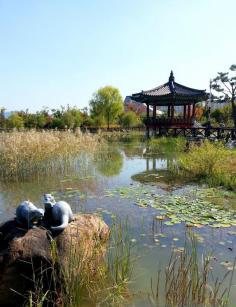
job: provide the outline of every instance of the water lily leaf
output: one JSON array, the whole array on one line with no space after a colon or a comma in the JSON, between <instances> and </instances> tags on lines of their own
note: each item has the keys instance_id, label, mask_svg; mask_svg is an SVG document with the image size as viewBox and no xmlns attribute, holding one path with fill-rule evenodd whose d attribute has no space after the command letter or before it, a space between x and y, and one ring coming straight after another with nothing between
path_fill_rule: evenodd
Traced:
<instances>
[{"instance_id":1,"label":"water lily leaf","mask_svg":"<svg viewBox=\"0 0 236 307\"><path fill-rule=\"evenodd\" d=\"M173 226L175 224L171 221L167 221L163 223L168 226Z\"/></svg>"}]
</instances>

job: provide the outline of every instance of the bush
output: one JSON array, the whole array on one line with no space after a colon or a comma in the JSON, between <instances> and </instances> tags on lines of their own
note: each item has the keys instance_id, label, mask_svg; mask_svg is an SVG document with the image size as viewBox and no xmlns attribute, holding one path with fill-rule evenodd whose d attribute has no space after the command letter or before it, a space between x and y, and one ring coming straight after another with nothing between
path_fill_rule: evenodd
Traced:
<instances>
[{"instance_id":1,"label":"bush","mask_svg":"<svg viewBox=\"0 0 236 307\"><path fill-rule=\"evenodd\" d=\"M210 143L209 141L205 141L201 146L194 145L190 149L188 153L184 153L177 159L176 164L175 171L177 171L180 176L184 176L192 178L197 180L201 179L211 185L220 185L225 186L232 189L236 189L236 152L225 148L222 143L216 144Z\"/></svg>"}]
</instances>

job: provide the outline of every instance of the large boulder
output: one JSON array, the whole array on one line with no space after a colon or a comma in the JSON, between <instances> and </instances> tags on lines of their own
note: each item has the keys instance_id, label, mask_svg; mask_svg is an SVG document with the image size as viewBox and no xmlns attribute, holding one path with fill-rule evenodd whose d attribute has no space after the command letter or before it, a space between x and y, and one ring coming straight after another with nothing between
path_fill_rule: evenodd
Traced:
<instances>
[{"instance_id":1,"label":"large boulder","mask_svg":"<svg viewBox=\"0 0 236 307\"><path fill-rule=\"evenodd\" d=\"M73 261L86 262L88 268L93 275L99 263L103 258L106 248L106 243L109 237L109 229L105 222L97 215L82 214L78 214L65 230L59 234L54 235L46 228L42 226L31 229L20 228L15 220L10 220L0 226L0 304L5 306L10 305L18 306L26 300L29 291L35 292L35 286L40 281L40 287L46 290L52 287L52 271L64 272L68 272ZM60 280L58 285L53 284L56 288L60 287ZM74 266L79 270L79 266ZM58 274L58 276L63 276L63 274Z\"/></svg>"}]
</instances>

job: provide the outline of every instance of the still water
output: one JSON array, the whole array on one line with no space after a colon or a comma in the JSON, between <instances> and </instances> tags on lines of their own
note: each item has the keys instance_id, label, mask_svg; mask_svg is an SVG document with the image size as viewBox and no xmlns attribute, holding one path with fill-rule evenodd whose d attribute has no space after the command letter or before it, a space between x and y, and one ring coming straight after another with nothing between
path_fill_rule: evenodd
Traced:
<instances>
[{"instance_id":1,"label":"still water","mask_svg":"<svg viewBox=\"0 0 236 307\"><path fill-rule=\"evenodd\" d=\"M193 184L183 184L176 178L170 180L165 176L173 156L169 154L156 156L146 156L146 144L139 140L131 140L127 142L110 143L110 154L106 158L93 161L83 156L83 163L78 164L75 171L68 170L63 176L55 175L45 178L32 178L28 181L11 183L0 183L0 223L14 216L15 208L21 201L29 199L38 206L42 207L42 194L47 193L53 193L57 199L64 199L70 203L74 212L92 213L97 212L101 214L106 222L111 226L112 220L116 215L121 221L127 220L129 236L133 246L133 252L135 259L132 281L130 288L134 295L131 306L151 306L148 297L151 291L151 279L155 282L158 270L164 271L173 249L179 250L185 245L187 232L192 232L196 239L198 256L210 254L214 259L212 264L213 268L212 278L222 278L228 270L232 270L232 266L236 253L236 226L231 226L215 228L207 225L199 227L186 227L186 223L179 222L169 225L157 218L163 213L153 205L153 198L158 201L168 199L176 200L180 197L197 198L199 194L207 188ZM223 208L227 208L236 212L236 196L232 193L218 193L213 192L212 201ZM236 307L236 274L234 274L230 305Z\"/></svg>"}]
</instances>

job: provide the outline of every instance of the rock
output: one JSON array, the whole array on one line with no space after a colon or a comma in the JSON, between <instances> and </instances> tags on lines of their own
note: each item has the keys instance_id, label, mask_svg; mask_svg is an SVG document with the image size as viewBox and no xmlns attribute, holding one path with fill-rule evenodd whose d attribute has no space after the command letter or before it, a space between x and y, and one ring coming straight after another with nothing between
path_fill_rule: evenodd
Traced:
<instances>
[{"instance_id":1,"label":"rock","mask_svg":"<svg viewBox=\"0 0 236 307\"><path fill-rule=\"evenodd\" d=\"M48 289L52 287L51 279L52 267L60 272L62 271L66 272L71 264L71 255L76 256L79 261L86 261L91 275L95 272L98 264L103 258L106 248L106 243L109 237L109 228L101 218L96 215L83 215L77 214L75 218L63 232L53 238L51 233L44 227L42 226L27 230L19 227L15 220L10 220L0 226L0 304L5 306L10 305L18 306L23 303L30 291L35 291L36 280L39 275L42 288Z\"/></svg>"}]
</instances>

